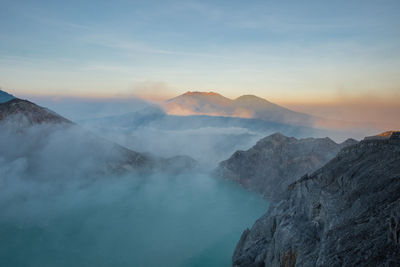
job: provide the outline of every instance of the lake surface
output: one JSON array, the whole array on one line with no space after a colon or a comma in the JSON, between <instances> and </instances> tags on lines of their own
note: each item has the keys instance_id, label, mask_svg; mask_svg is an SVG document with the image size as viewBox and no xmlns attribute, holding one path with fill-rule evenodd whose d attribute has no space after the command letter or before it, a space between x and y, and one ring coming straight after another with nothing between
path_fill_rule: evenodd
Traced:
<instances>
[{"instance_id":1,"label":"lake surface","mask_svg":"<svg viewBox=\"0 0 400 267\"><path fill-rule=\"evenodd\" d=\"M256 194L248 192L236 185L226 181L217 180L201 174L189 174L177 177L155 176L150 178L114 177L90 183L73 182L71 186L48 183L35 183L13 185L13 189L3 187L3 195L0 199L0 266L182 266L230 266L233 250L244 229L251 226L257 218L266 212L269 204Z\"/></svg>"}]
</instances>

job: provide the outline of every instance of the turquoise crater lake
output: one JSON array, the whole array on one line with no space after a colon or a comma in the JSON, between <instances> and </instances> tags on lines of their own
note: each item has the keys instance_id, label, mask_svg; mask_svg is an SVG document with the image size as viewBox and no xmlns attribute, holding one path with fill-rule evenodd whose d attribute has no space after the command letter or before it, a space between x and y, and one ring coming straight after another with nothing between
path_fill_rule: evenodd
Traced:
<instances>
[{"instance_id":1,"label":"turquoise crater lake","mask_svg":"<svg viewBox=\"0 0 400 267\"><path fill-rule=\"evenodd\" d=\"M116 177L98 180L89 183L73 182L60 185L47 182L30 182L29 186L19 186L16 190L9 188L8 193L0 199L0 238L2 245L0 249L0 266L180 266L230 266L233 250L244 229L251 226L257 218L266 212L269 204L259 196L229 182L213 179L206 175L190 174L177 177L155 176L148 178Z\"/></svg>"}]
</instances>

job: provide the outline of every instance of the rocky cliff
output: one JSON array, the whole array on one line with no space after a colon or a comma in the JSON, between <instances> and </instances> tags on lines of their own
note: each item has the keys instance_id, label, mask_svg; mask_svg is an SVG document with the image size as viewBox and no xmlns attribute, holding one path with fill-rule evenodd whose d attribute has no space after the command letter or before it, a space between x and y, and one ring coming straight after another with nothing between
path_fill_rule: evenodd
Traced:
<instances>
[{"instance_id":1,"label":"rocky cliff","mask_svg":"<svg viewBox=\"0 0 400 267\"><path fill-rule=\"evenodd\" d=\"M399 266L400 260L400 140L398 135L392 135L388 138L363 140L358 144L346 147L333 159L323 167L291 184L279 202L272 204L268 212L257 221L250 230L245 230L233 254L233 266Z\"/></svg>"},{"instance_id":2,"label":"rocky cliff","mask_svg":"<svg viewBox=\"0 0 400 267\"><path fill-rule=\"evenodd\" d=\"M298 139L291 137L287 137L279 133L277 133L261 139L255 146L246 151L236 151L228 160L221 162L215 172L217 176L235 181L239 183L244 187L248 189L262 194L269 199L276 199L285 191L288 185L300 177L321 167L335 156L343 147L357 143L357 140L349 139L340 145L328 138L314 138Z\"/></svg>"}]
</instances>

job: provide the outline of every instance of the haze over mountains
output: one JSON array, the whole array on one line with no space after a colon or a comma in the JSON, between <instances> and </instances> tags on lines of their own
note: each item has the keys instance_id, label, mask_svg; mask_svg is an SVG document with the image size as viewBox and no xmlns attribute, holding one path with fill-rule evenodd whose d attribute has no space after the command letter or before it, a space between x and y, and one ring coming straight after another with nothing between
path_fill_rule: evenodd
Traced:
<instances>
[{"instance_id":1,"label":"haze over mountains","mask_svg":"<svg viewBox=\"0 0 400 267\"><path fill-rule=\"evenodd\" d=\"M178 157L177 156L166 159L157 155L143 154L130 150L115 143L99 137L50 110L39 106L27 100L23 100L14 97L9 100L0 104L1 145L4 154L3 159L12 162L20 157L25 158L29 169L36 164L40 164L36 161L42 156L47 157L43 151L52 150L53 160L59 159L57 164L67 164L63 161L72 160L76 167L83 164L87 168L97 172L110 171L138 171L142 172L161 171L181 171L195 166L195 161L187 157L182 156ZM19 144L22 144L17 151L11 144ZM44 165L46 170L55 166L48 166ZM1 96L7 96L7 93L1 92Z\"/></svg>"},{"instance_id":2,"label":"haze over mountains","mask_svg":"<svg viewBox=\"0 0 400 267\"><path fill-rule=\"evenodd\" d=\"M225 159L238 149L246 149L265 136L278 132L288 136L293 136L297 138L314 137L320 138L328 136L337 142L341 142L350 137L355 138L361 138L365 136L366 132L357 128L349 130L311 127L313 117L305 114L294 112L254 96L244 96L235 100L231 100L215 93L193 92L182 95L167 101L161 106L151 103L133 101L131 107L132 112L127 110L128 102L113 102L115 113L109 112L111 109L107 108L99 109L103 104L86 102L74 103L74 110L82 110L83 115L75 120L97 134L136 151L143 152L151 151L156 154L165 157L169 157L179 154L185 154L195 159L212 170L221 161ZM244 111L249 115L250 113L258 118L244 118ZM61 100L52 105L57 109L57 105L64 106ZM64 112L67 108L59 108L59 112ZM91 105L96 106L95 110L90 108ZM108 110L108 114L102 111ZM176 115L170 113L180 113Z\"/></svg>"},{"instance_id":3,"label":"haze over mountains","mask_svg":"<svg viewBox=\"0 0 400 267\"><path fill-rule=\"evenodd\" d=\"M277 132L298 137L321 136L328 135L327 131L279 122L273 122L260 119L251 119L235 117L198 115L184 116L168 115L159 107L153 104L146 104L137 101L132 103L131 110L137 110L133 112L122 113L129 108L127 102L118 103L112 103L112 106L101 103L83 101L82 103L68 101L65 108L60 108L57 112L64 112L70 103L72 109L80 112L82 116L68 116L78 118L90 117L93 119L77 119L77 123L87 128L94 133L106 139L111 140L131 150L146 154L150 152L155 157L173 158L177 155L188 155L212 170L220 161L226 158L236 150L247 148L259 139L266 135ZM63 122L64 118L48 109L40 107L26 100L15 99L3 107L2 116L18 113L25 115L17 117L27 119L30 123L58 121ZM105 116L101 114L114 114L119 115ZM54 108L60 101L56 100Z\"/></svg>"},{"instance_id":4,"label":"haze over mountains","mask_svg":"<svg viewBox=\"0 0 400 267\"><path fill-rule=\"evenodd\" d=\"M293 111L270 102L262 98L252 95L244 95L232 100L214 92L190 92L190 91L166 101L165 106L166 110L169 114L184 115L192 115L196 114L201 115L226 116L261 119L267 121L285 123L306 126L312 126L314 118L310 115Z\"/></svg>"},{"instance_id":5,"label":"haze over mountains","mask_svg":"<svg viewBox=\"0 0 400 267\"><path fill-rule=\"evenodd\" d=\"M400 0L275 1L151 0L20 1L0 0L0 267L363 267L400 267Z\"/></svg>"},{"instance_id":6,"label":"haze over mountains","mask_svg":"<svg viewBox=\"0 0 400 267\"><path fill-rule=\"evenodd\" d=\"M195 266L200 263L209 266L225 266L230 264L230 256L241 230L266 210L268 203L259 197L228 183L219 181L202 172L194 160L186 156L161 157L156 151L146 147L148 153L140 153L117 144L116 140L100 137L76 123L30 101L16 98L0 104L0 237L0 266L109 266L110 262L115 266ZM139 121L147 116L148 112L140 111L136 121L140 125ZM163 139L160 134L148 138ZM226 222L226 218L231 218L231 222Z\"/></svg>"},{"instance_id":7,"label":"haze over mountains","mask_svg":"<svg viewBox=\"0 0 400 267\"><path fill-rule=\"evenodd\" d=\"M345 141L346 137L361 138L367 134L382 130L373 123L369 123L364 121L348 121L344 115L339 119L330 119L319 116L294 111L254 95L244 95L234 99L230 99L214 92L191 92L189 91L181 95L166 101L163 105L168 114L183 115L196 115L223 116L258 119L269 122L275 122L287 124L331 131L331 135L339 135L342 131L341 139Z\"/></svg>"},{"instance_id":8,"label":"haze over mountains","mask_svg":"<svg viewBox=\"0 0 400 267\"><path fill-rule=\"evenodd\" d=\"M398 192L399 168L399 132L391 131L365 138L361 143L351 138L339 144L326 136L336 132L281 121L289 115L299 119L303 116L252 96L245 96L235 100L230 100L214 93L193 93L179 97L182 106L194 107L193 112L218 111L225 106L226 115L169 115L158 105L142 103L125 114L120 108L115 115L99 116L98 107L93 115L74 122L44 107L0 92L4 100L0 105L0 183L2 190L0 197L0 238L13 246L0 246L0 264L16 265L29 259L33 266L57 265L59 256L71 255L68 265L101 265L112 261L120 266L134 265L209 266L228 266L234 243L238 241L233 257L234 266L333 266L357 264L381 265L398 261L400 213ZM234 117L237 106L244 110L264 110L264 118L252 118ZM251 230L245 230L239 241L240 232L265 211L270 202L272 208L255 223ZM268 202L241 188L260 193ZM111 252L98 256L99 248ZM218 165L213 178L207 174ZM15 232L19 239L15 243ZM159 257L151 257L158 252Z\"/></svg>"},{"instance_id":9,"label":"haze over mountains","mask_svg":"<svg viewBox=\"0 0 400 267\"><path fill-rule=\"evenodd\" d=\"M299 138L312 136L316 137L327 136L334 136L340 140L345 137L346 133L326 130L274 121L225 116L195 115L168 115L161 108L150 106L134 112L118 115L77 121L81 124L104 137L116 141L126 147L140 151L151 151L165 157L180 154L187 154L212 169L222 160L230 156L235 150L248 148L261 138L272 133L279 132L291 136L295 136Z\"/></svg>"}]
</instances>

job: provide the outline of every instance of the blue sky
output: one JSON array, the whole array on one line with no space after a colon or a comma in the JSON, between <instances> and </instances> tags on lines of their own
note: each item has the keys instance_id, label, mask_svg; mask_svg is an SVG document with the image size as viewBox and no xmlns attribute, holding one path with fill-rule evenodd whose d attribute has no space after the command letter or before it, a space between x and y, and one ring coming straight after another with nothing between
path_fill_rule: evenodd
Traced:
<instances>
[{"instance_id":1,"label":"blue sky","mask_svg":"<svg viewBox=\"0 0 400 267\"><path fill-rule=\"evenodd\" d=\"M150 97L167 97L191 90L217 91L230 97L251 93L276 101L321 101L335 98L379 95L391 100L400 98L400 1L185 1L15 1L0 0L0 87L15 94L66 95L101 97L140 95Z\"/></svg>"}]
</instances>

